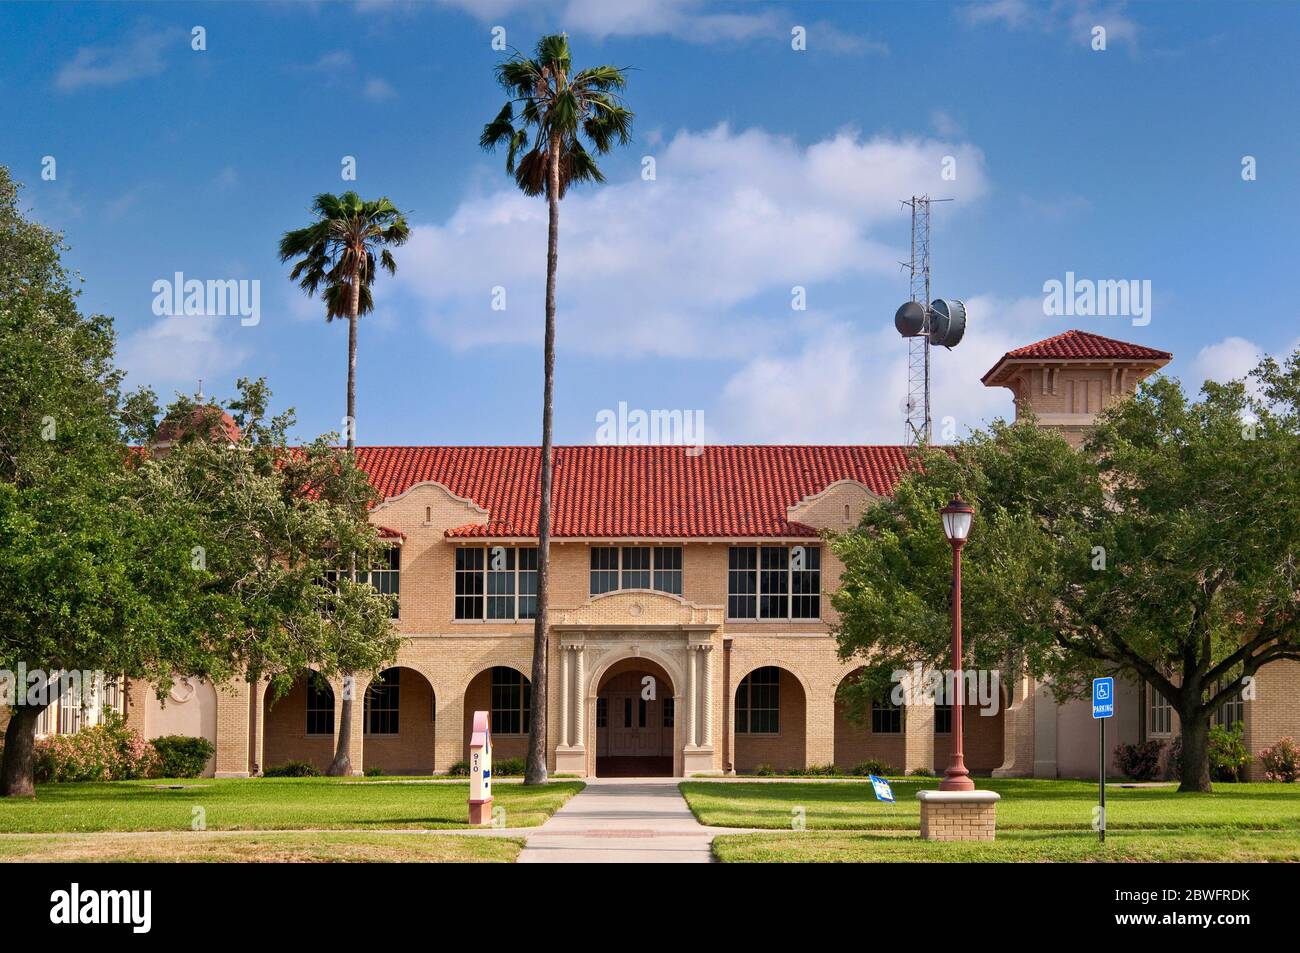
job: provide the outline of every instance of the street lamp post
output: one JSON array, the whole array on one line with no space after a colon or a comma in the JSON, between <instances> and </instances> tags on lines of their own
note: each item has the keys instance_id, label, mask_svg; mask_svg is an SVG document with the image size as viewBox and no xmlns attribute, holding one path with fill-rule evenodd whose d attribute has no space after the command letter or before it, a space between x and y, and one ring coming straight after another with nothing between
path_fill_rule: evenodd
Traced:
<instances>
[{"instance_id":1,"label":"street lamp post","mask_svg":"<svg viewBox=\"0 0 1300 953\"><path fill-rule=\"evenodd\" d=\"M939 791L972 791L975 786L964 763L963 740L963 706L964 680L962 672L961 551L968 537L975 510L958 495L941 512L944 532L952 546L953 558L952 583L952 642L951 646L954 696L951 700L953 745L950 760Z\"/></svg>"}]
</instances>

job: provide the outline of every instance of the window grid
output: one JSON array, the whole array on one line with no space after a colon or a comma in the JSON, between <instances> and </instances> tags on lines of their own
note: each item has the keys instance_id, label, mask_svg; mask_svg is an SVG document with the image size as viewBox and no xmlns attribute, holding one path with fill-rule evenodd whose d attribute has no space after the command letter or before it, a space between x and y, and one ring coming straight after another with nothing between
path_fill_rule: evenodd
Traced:
<instances>
[{"instance_id":1,"label":"window grid","mask_svg":"<svg viewBox=\"0 0 1300 953\"><path fill-rule=\"evenodd\" d=\"M1229 728L1238 723L1244 723L1245 708L1243 699L1239 693L1235 698L1232 698L1219 705L1214 714L1215 723ZM1217 681L1212 688L1212 693L1217 693L1225 686Z\"/></svg>"},{"instance_id":2,"label":"window grid","mask_svg":"<svg viewBox=\"0 0 1300 953\"><path fill-rule=\"evenodd\" d=\"M364 701L364 720L366 733L370 735L395 735L399 733L400 687L400 669L394 668L381 672L367 688Z\"/></svg>"},{"instance_id":3,"label":"window grid","mask_svg":"<svg viewBox=\"0 0 1300 953\"><path fill-rule=\"evenodd\" d=\"M934 714L934 730L936 734L951 734L952 730L952 705L935 705Z\"/></svg>"},{"instance_id":4,"label":"window grid","mask_svg":"<svg viewBox=\"0 0 1300 953\"><path fill-rule=\"evenodd\" d=\"M728 567L728 619L778 619L795 620L820 618L820 546L743 546L730 548Z\"/></svg>"},{"instance_id":5,"label":"window grid","mask_svg":"<svg viewBox=\"0 0 1300 953\"><path fill-rule=\"evenodd\" d=\"M898 734L902 732L902 708L887 701L872 701L872 733L885 734ZM951 716L951 706L949 706L949 716Z\"/></svg>"},{"instance_id":6,"label":"window grid","mask_svg":"<svg viewBox=\"0 0 1300 953\"><path fill-rule=\"evenodd\" d=\"M531 695L530 684L522 674L512 668L498 666L491 669L491 721L493 734L525 734L529 733Z\"/></svg>"},{"instance_id":7,"label":"window grid","mask_svg":"<svg viewBox=\"0 0 1300 953\"><path fill-rule=\"evenodd\" d=\"M680 595L682 590L682 547L631 546L613 547L595 546L590 549L590 570L589 593L594 596L614 591L632 589L654 590Z\"/></svg>"},{"instance_id":8,"label":"window grid","mask_svg":"<svg viewBox=\"0 0 1300 953\"><path fill-rule=\"evenodd\" d=\"M460 620L520 621L534 618L536 614L537 568L537 549L499 546L484 547L461 547L456 550L454 618Z\"/></svg>"},{"instance_id":9,"label":"window grid","mask_svg":"<svg viewBox=\"0 0 1300 953\"><path fill-rule=\"evenodd\" d=\"M313 672L307 677L306 690L306 734L311 735L334 735L334 694L328 680L318 673Z\"/></svg>"},{"instance_id":10,"label":"window grid","mask_svg":"<svg viewBox=\"0 0 1300 953\"><path fill-rule=\"evenodd\" d=\"M780 669L773 666L766 666L755 670L745 677L738 688L736 706L736 732L742 734L778 734L780 701L779 693Z\"/></svg>"},{"instance_id":11,"label":"window grid","mask_svg":"<svg viewBox=\"0 0 1300 953\"><path fill-rule=\"evenodd\" d=\"M384 558L384 566L359 575L359 582L369 582L379 593L394 596L391 612L391 618L399 618L401 550L399 546L388 546Z\"/></svg>"},{"instance_id":12,"label":"window grid","mask_svg":"<svg viewBox=\"0 0 1300 953\"><path fill-rule=\"evenodd\" d=\"M1172 706L1155 688L1148 686L1148 705L1147 709L1148 725L1148 735L1169 735L1172 731Z\"/></svg>"}]
</instances>

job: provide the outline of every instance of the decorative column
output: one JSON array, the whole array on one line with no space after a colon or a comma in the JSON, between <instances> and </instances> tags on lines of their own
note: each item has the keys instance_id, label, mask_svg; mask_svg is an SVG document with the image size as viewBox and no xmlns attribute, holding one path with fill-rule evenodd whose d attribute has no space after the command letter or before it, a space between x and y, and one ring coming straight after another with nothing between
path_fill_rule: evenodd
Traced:
<instances>
[{"instance_id":1,"label":"decorative column","mask_svg":"<svg viewBox=\"0 0 1300 953\"><path fill-rule=\"evenodd\" d=\"M574 646L575 683L574 687L575 717L575 746L582 749L585 745L585 725L586 721L584 649L581 644Z\"/></svg>"},{"instance_id":2,"label":"decorative column","mask_svg":"<svg viewBox=\"0 0 1300 953\"><path fill-rule=\"evenodd\" d=\"M586 776L588 768L584 741L586 715L583 655L583 645L574 643L561 643L559 660L560 672L560 742L556 749L556 772ZM574 670L570 674L570 658Z\"/></svg>"},{"instance_id":3,"label":"decorative column","mask_svg":"<svg viewBox=\"0 0 1300 953\"><path fill-rule=\"evenodd\" d=\"M687 732L686 745L687 749L696 747L697 731L697 709L698 689L697 660L698 654L695 646L689 645L687 650L688 660L687 703Z\"/></svg>"},{"instance_id":4,"label":"decorative column","mask_svg":"<svg viewBox=\"0 0 1300 953\"><path fill-rule=\"evenodd\" d=\"M687 729L688 733L682 759L682 773L686 776L710 773L717 770L712 745L713 691L711 656L712 642L688 643Z\"/></svg>"},{"instance_id":5,"label":"decorative column","mask_svg":"<svg viewBox=\"0 0 1300 953\"><path fill-rule=\"evenodd\" d=\"M701 648L703 668L703 727L701 745L712 749L712 734L714 699L714 691L712 673L712 645L706 645Z\"/></svg>"},{"instance_id":6,"label":"decorative column","mask_svg":"<svg viewBox=\"0 0 1300 953\"><path fill-rule=\"evenodd\" d=\"M570 708L570 694L569 659L570 651L568 647L561 644L560 655L561 688L560 697L560 745L567 748L570 744L569 714Z\"/></svg>"}]
</instances>

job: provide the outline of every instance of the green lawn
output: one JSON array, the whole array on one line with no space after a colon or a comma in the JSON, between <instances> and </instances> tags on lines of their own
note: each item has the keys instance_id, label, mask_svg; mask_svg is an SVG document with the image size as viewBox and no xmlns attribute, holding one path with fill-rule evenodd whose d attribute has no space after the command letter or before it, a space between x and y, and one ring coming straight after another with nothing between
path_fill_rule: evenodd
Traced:
<instances>
[{"instance_id":1,"label":"green lawn","mask_svg":"<svg viewBox=\"0 0 1300 953\"><path fill-rule=\"evenodd\" d=\"M449 833L295 832L239 833L209 831L198 833L182 832L71 834L0 834L0 862L318 862L514 862L523 844L519 838L460 835Z\"/></svg>"},{"instance_id":2,"label":"green lawn","mask_svg":"<svg viewBox=\"0 0 1300 953\"><path fill-rule=\"evenodd\" d=\"M717 836L712 844L715 857L727 862L1066 861L1300 861L1300 785L1264 784L1219 784L1212 795L1179 794L1172 788L1107 788L1107 843L1101 846L1091 825L1098 787L1090 782L979 779L978 787L999 791L998 834L995 842L932 842L920 840L918 790L938 787L935 779L893 782L898 804L876 802L870 785L832 782L820 783L685 782L680 787L697 818L706 825L780 830L785 832ZM792 830L797 819L807 829Z\"/></svg>"},{"instance_id":3,"label":"green lawn","mask_svg":"<svg viewBox=\"0 0 1300 953\"><path fill-rule=\"evenodd\" d=\"M807 830L918 830L920 822L916 791L939 786L936 778L893 782L897 804L876 802L870 784L843 782L683 782L680 787L698 820L712 826L791 829L795 809L800 807ZM1172 788L1107 788L1107 830L1138 829L1220 829L1300 831L1300 784L1217 784L1213 794L1179 794ZM997 809L998 829L1089 830L1098 795L1096 782L980 778L977 786L1003 794Z\"/></svg>"},{"instance_id":4,"label":"green lawn","mask_svg":"<svg viewBox=\"0 0 1300 953\"><path fill-rule=\"evenodd\" d=\"M467 827L468 782L436 783L387 783L381 780L320 778L260 779L199 779L171 782L145 781L40 785L35 799L0 799L0 834L24 832L65 833L111 831L191 831L199 807L207 830L373 829L425 829ZM494 787L495 807L504 809L503 827L538 826L584 785L579 782L556 782L539 788L506 783Z\"/></svg>"},{"instance_id":5,"label":"green lawn","mask_svg":"<svg viewBox=\"0 0 1300 953\"><path fill-rule=\"evenodd\" d=\"M1105 846L1100 845L1094 832L1012 830L999 832L994 842L946 842L924 841L915 833L852 833L814 832L782 834L744 834L720 836L713 841L713 854L723 862L797 863L816 862L1177 862L1204 861L1229 862L1277 861L1300 862L1300 837L1293 833L1191 830L1175 833L1169 830L1108 832Z\"/></svg>"}]
</instances>

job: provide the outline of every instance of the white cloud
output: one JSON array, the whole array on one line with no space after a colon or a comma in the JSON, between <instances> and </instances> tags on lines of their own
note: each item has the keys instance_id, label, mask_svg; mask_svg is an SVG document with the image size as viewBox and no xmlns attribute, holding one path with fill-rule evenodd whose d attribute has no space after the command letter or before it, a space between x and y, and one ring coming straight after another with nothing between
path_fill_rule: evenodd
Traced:
<instances>
[{"instance_id":1,"label":"white cloud","mask_svg":"<svg viewBox=\"0 0 1300 953\"><path fill-rule=\"evenodd\" d=\"M67 92L89 87L100 87L117 85L139 78L161 75L166 67L165 55L169 48L185 48L187 34L177 27L158 30L137 30L123 42L98 46L86 46L79 48L71 60L60 66L55 78L55 88Z\"/></svg>"},{"instance_id":2,"label":"white cloud","mask_svg":"<svg viewBox=\"0 0 1300 953\"><path fill-rule=\"evenodd\" d=\"M146 327L124 336L118 350L118 362L127 372L131 385L151 385L164 398L172 387L191 392L200 379L210 383L225 378L248 356L248 349L231 339L235 333L256 330L241 327L238 318L175 315L159 318Z\"/></svg>"},{"instance_id":3,"label":"white cloud","mask_svg":"<svg viewBox=\"0 0 1300 953\"><path fill-rule=\"evenodd\" d=\"M1216 343L1202 348L1196 356L1194 367L1201 380L1212 380L1220 383L1245 377L1256 365L1263 356L1263 350L1252 342L1238 336L1230 336Z\"/></svg>"},{"instance_id":4,"label":"white cloud","mask_svg":"<svg viewBox=\"0 0 1300 953\"><path fill-rule=\"evenodd\" d=\"M366 98L376 102L389 100L397 96L396 92L388 82L378 77L373 77L367 80L363 88L363 94Z\"/></svg>"},{"instance_id":5,"label":"white cloud","mask_svg":"<svg viewBox=\"0 0 1300 953\"><path fill-rule=\"evenodd\" d=\"M807 146L758 129L737 132L723 125L704 132L681 131L655 153L657 179L644 182L639 175L596 188L578 187L562 203L559 260L560 331L566 349L602 354L749 359L780 338L789 320L792 286L805 286L815 306L818 284L866 275L895 275L902 250L898 199L937 189L962 201L978 198L987 189L982 153L973 145L926 139L865 138L848 130ZM506 189L464 200L444 223L415 223L411 242L400 250L395 292L406 311L417 313L436 336L458 347L503 343L535 344L545 286L546 202ZM960 174L954 183L939 179L944 155L957 155ZM494 287L506 289L506 311L490 309Z\"/></svg>"},{"instance_id":6,"label":"white cloud","mask_svg":"<svg viewBox=\"0 0 1300 953\"><path fill-rule=\"evenodd\" d=\"M1108 46L1116 41L1128 44L1131 50L1137 46L1139 25L1126 14L1124 0L1099 3L1094 0L1051 0L1050 4L1038 0L978 0L960 8L960 18L971 25L999 24L1013 30L1029 29L1045 33L1065 33L1075 45L1091 45L1093 26L1105 27Z\"/></svg>"}]
</instances>

